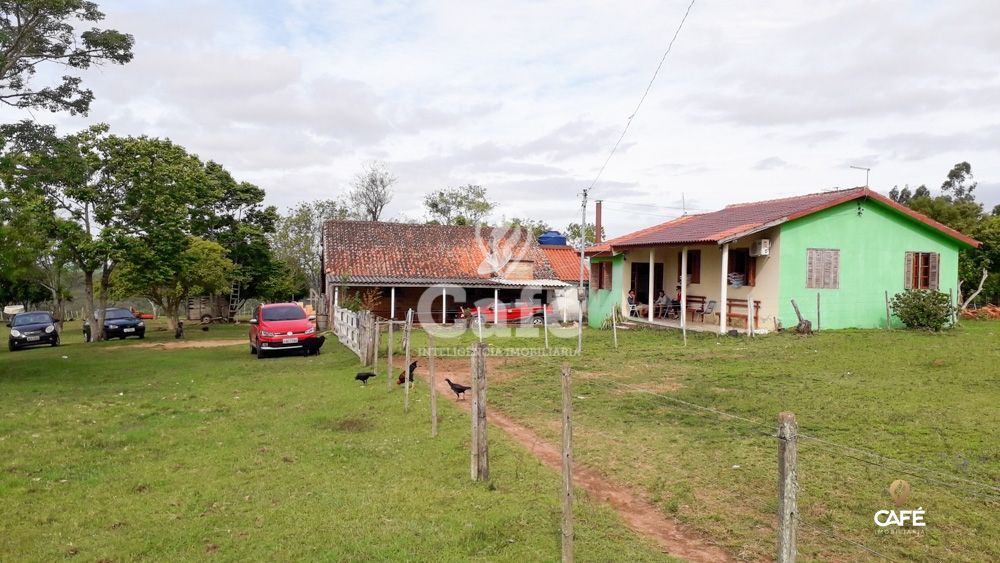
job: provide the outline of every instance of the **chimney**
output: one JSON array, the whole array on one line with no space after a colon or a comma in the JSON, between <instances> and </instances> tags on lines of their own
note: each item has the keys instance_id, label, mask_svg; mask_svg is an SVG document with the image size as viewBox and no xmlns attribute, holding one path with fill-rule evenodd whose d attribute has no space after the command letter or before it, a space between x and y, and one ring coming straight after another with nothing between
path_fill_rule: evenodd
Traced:
<instances>
[{"instance_id":1,"label":"chimney","mask_svg":"<svg viewBox=\"0 0 1000 563\"><path fill-rule=\"evenodd\" d=\"M602 242L602 238L601 234L602 230L602 200L595 200L595 210L596 214L595 223L595 244L598 244Z\"/></svg>"}]
</instances>

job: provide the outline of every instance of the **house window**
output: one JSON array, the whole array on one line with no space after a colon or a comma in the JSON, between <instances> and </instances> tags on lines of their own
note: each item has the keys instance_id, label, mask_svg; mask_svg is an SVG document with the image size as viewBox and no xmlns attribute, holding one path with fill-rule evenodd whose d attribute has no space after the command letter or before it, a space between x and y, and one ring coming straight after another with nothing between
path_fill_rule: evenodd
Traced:
<instances>
[{"instance_id":1,"label":"house window","mask_svg":"<svg viewBox=\"0 0 1000 563\"><path fill-rule=\"evenodd\" d=\"M742 276L742 285L751 286L755 286L756 268L756 257L749 256L749 249L730 249L728 256L728 271L730 275L729 285L733 285L733 274L737 274L735 277Z\"/></svg>"},{"instance_id":2,"label":"house window","mask_svg":"<svg viewBox=\"0 0 1000 563\"><path fill-rule=\"evenodd\" d=\"M591 275L590 280L596 289L610 289L612 285L612 278L613 264L608 262L595 262L591 264Z\"/></svg>"},{"instance_id":3,"label":"house window","mask_svg":"<svg viewBox=\"0 0 1000 563\"><path fill-rule=\"evenodd\" d=\"M839 289L839 249L819 249L809 248L807 252L807 288Z\"/></svg>"},{"instance_id":4,"label":"house window","mask_svg":"<svg viewBox=\"0 0 1000 563\"><path fill-rule=\"evenodd\" d=\"M939 269L940 257L939 253L909 251L905 253L904 272L904 289L922 289L939 290Z\"/></svg>"},{"instance_id":5,"label":"house window","mask_svg":"<svg viewBox=\"0 0 1000 563\"><path fill-rule=\"evenodd\" d=\"M700 276L701 250L689 250L688 255L687 272L690 278L690 284L700 284ZM681 279L681 267L683 252L678 252L677 265L677 277L678 283Z\"/></svg>"}]
</instances>

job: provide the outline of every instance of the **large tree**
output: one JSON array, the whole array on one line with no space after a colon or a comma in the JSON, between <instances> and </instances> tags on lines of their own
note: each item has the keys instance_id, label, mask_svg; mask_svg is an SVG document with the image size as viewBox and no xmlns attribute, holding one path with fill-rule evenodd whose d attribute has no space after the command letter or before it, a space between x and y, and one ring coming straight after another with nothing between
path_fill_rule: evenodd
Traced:
<instances>
[{"instance_id":1,"label":"large tree","mask_svg":"<svg viewBox=\"0 0 1000 563\"><path fill-rule=\"evenodd\" d=\"M567 243L574 248L579 248L581 240L581 229L579 223L570 223L567 227L564 233L567 239ZM595 241L595 225L587 222L585 230L585 245L593 245ZM602 225L601 235L602 241L606 238L604 229Z\"/></svg>"},{"instance_id":2,"label":"large tree","mask_svg":"<svg viewBox=\"0 0 1000 563\"><path fill-rule=\"evenodd\" d=\"M440 224L451 225L464 225L479 224L493 209L495 204L488 199L486 188L480 185L467 184L456 188L443 188L426 195L424 199L424 205L432 221Z\"/></svg>"},{"instance_id":3,"label":"large tree","mask_svg":"<svg viewBox=\"0 0 1000 563\"><path fill-rule=\"evenodd\" d=\"M374 221L379 221L385 208L391 201L393 197L393 191L392 186L397 182L397 178L392 174L385 162L379 161L371 161L364 165L362 171L355 176L348 198L352 207L352 213L361 220Z\"/></svg>"},{"instance_id":4,"label":"large tree","mask_svg":"<svg viewBox=\"0 0 1000 563\"><path fill-rule=\"evenodd\" d=\"M2 0L0 4L0 102L19 108L43 108L55 111L86 114L93 99L91 90L84 88L80 76L64 75L53 85L34 85L32 80L39 68L61 66L68 71L84 70L91 66L109 63L124 64L132 60L133 37L115 30L92 28L80 31L76 28L102 21L105 17L95 2L83 0Z\"/></svg>"},{"instance_id":5,"label":"large tree","mask_svg":"<svg viewBox=\"0 0 1000 563\"><path fill-rule=\"evenodd\" d=\"M119 297L141 295L156 303L164 310L171 328L176 328L179 319L181 307L190 296L216 293L228 287L231 282L236 266L227 256L228 252L220 244L195 237L186 237L184 248L174 255L166 256L164 252L174 252L178 248L171 242L163 243L159 240L133 240L125 258L115 272L112 280L115 294Z\"/></svg>"}]
</instances>

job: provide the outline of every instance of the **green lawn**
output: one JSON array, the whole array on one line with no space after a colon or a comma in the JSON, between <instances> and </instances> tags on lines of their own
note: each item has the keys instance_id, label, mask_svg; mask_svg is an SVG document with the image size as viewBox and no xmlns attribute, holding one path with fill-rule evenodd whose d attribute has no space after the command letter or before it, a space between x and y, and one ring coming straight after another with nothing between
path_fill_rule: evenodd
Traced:
<instances>
[{"instance_id":1,"label":"green lawn","mask_svg":"<svg viewBox=\"0 0 1000 563\"><path fill-rule=\"evenodd\" d=\"M354 380L356 358L331 341L320 356L255 360L244 346L175 350L136 347L139 341L81 344L78 324L67 325L63 346L0 354L0 561L48 561L74 557L84 560L270 560L549 561L559 559L559 478L497 432L491 433L491 483L475 484L469 480L468 417L441 397L441 436L430 439L426 386L416 385L411 413L403 416L401 392L386 393L381 375L364 388ZM611 510L580 495L576 510L577 559L593 561L667 559L650 544L630 532ZM244 337L245 327L214 327L207 333L189 329L190 339ZM143 343L172 341L172 335L154 330Z\"/></svg>"},{"instance_id":2,"label":"green lawn","mask_svg":"<svg viewBox=\"0 0 1000 563\"><path fill-rule=\"evenodd\" d=\"M620 332L620 349L614 351L609 332L587 331L583 357L570 360L574 368L576 458L598 468L617 481L641 489L661 509L720 543L734 556L752 560L773 558L775 535L777 444L773 436L778 412L793 411L804 434L904 461L902 465L819 441L802 439L799 446L800 518L799 549L802 560L877 560L856 543L898 560L1000 561L1000 419L1000 322L968 322L944 335L903 331L834 331L807 337L773 335L755 339L692 335L685 349L677 332L636 330ZM559 435L558 369L564 358L506 359L500 369L515 376L491 383L490 402L556 443ZM927 525L922 535L879 533L872 519L876 510L895 508L886 489L895 478L910 481L913 493L904 508L925 508ZM678 399L749 419L729 418L670 400ZM538 346L538 341L492 339L497 346ZM554 345L575 347L575 341L554 341Z\"/></svg>"}]
</instances>

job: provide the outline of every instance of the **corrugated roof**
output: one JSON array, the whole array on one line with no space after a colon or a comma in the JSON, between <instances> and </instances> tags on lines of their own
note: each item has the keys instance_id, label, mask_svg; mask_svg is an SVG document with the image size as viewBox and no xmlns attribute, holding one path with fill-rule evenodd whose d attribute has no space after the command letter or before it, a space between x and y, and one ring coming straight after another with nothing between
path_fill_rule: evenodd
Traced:
<instances>
[{"instance_id":1,"label":"corrugated roof","mask_svg":"<svg viewBox=\"0 0 1000 563\"><path fill-rule=\"evenodd\" d=\"M489 280L504 274L480 268L490 255L490 242L494 231L487 227L435 225L361 221L328 221L324 228L325 271L331 277L366 278L385 280L423 280L431 284L456 280ZM533 279L550 280L557 277L546 256L527 229L512 229L498 235L497 248L508 250L519 259L531 262Z\"/></svg>"},{"instance_id":2,"label":"corrugated roof","mask_svg":"<svg viewBox=\"0 0 1000 563\"><path fill-rule=\"evenodd\" d=\"M540 245L541 249L547 256L549 261L553 268L558 279L569 282L578 282L579 278L580 256L579 251L569 246L561 245ZM585 282L589 280L589 269L585 268L583 278Z\"/></svg>"},{"instance_id":3,"label":"corrugated roof","mask_svg":"<svg viewBox=\"0 0 1000 563\"><path fill-rule=\"evenodd\" d=\"M571 285L561 280L549 279L515 280L500 278L455 278L451 279L439 278L418 278L396 277L362 276L346 276L335 280L347 286L407 287L424 287L438 285L465 287L500 288L552 288L567 287Z\"/></svg>"},{"instance_id":4,"label":"corrugated roof","mask_svg":"<svg viewBox=\"0 0 1000 563\"><path fill-rule=\"evenodd\" d=\"M849 201L864 198L873 199L946 235L970 246L979 246L978 241L895 202L865 187L860 187L778 199L730 205L723 209L715 212L685 216L591 246L586 251L588 255L606 254L619 247L721 243L727 242L763 229L812 214Z\"/></svg>"}]
</instances>

